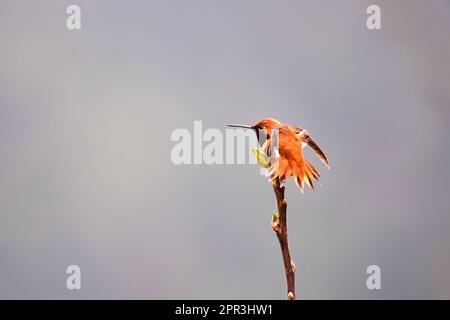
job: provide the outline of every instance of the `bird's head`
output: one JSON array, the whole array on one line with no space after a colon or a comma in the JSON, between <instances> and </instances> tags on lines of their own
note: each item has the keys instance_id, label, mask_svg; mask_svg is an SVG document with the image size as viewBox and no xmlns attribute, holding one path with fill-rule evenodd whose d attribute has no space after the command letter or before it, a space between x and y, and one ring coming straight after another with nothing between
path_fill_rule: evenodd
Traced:
<instances>
[{"instance_id":1,"label":"bird's head","mask_svg":"<svg viewBox=\"0 0 450 320\"><path fill-rule=\"evenodd\" d=\"M265 118L260 121L252 126L253 129L258 130L263 130L267 133L270 133L271 130L281 125L282 124L278 121L274 119L270 118Z\"/></svg>"},{"instance_id":2,"label":"bird's head","mask_svg":"<svg viewBox=\"0 0 450 320\"><path fill-rule=\"evenodd\" d=\"M277 127L281 125L282 124L278 121L274 119L270 118L265 118L258 122L253 125L230 124L227 125L230 127L243 128L257 130L263 130L267 132L267 133L271 131L272 129Z\"/></svg>"},{"instance_id":3,"label":"bird's head","mask_svg":"<svg viewBox=\"0 0 450 320\"><path fill-rule=\"evenodd\" d=\"M264 133L268 136L269 136L273 128L277 128L276 127L281 125L282 124L278 121L274 119L270 118L266 118L261 120L253 125L249 125L231 124L227 125L230 127L243 128L250 129L254 130L257 136L258 142L260 137L260 132Z\"/></svg>"}]
</instances>

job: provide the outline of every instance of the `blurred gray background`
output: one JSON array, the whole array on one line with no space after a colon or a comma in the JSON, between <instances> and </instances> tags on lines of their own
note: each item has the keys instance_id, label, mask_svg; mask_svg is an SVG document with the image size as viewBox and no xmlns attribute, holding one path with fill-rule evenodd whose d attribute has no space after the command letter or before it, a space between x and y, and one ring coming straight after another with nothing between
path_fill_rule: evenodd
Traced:
<instances>
[{"instance_id":1,"label":"blurred gray background","mask_svg":"<svg viewBox=\"0 0 450 320\"><path fill-rule=\"evenodd\" d=\"M193 129L193 120L202 120L204 128L225 128L225 123L251 123L268 116L306 128L328 156L332 170L326 170L309 150L306 155L323 174L318 192L301 195L291 181L287 189L290 241L297 268L298 299L450 298L450 145L450 1L263 1L2 1L0 5L0 298L98 298L285 299L285 281L279 245L269 223L276 204L271 187L252 165L173 165L170 158L172 131L177 128ZM366 6L376 3L382 7L382 31L369 31L366 27ZM76 264L82 268L82 291L70 291L65 288L67 265ZM72 3L81 6L82 30L66 30L66 7ZM382 290L366 289L366 267L374 263L381 267Z\"/></svg>"}]
</instances>

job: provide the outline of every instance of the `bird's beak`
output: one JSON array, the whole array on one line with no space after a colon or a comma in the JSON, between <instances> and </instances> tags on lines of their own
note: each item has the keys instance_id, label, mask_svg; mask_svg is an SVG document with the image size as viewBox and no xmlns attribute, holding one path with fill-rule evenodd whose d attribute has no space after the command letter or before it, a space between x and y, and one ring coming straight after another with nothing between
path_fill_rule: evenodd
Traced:
<instances>
[{"instance_id":1,"label":"bird's beak","mask_svg":"<svg viewBox=\"0 0 450 320\"><path fill-rule=\"evenodd\" d=\"M253 129L252 127L248 125L234 124L229 124L226 126L231 127L240 128Z\"/></svg>"},{"instance_id":2,"label":"bird's beak","mask_svg":"<svg viewBox=\"0 0 450 320\"><path fill-rule=\"evenodd\" d=\"M230 124L226 125L229 127L240 128L251 129L255 131L258 142L259 143L260 143L259 138L260 140L259 130L254 127L248 125L234 124Z\"/></svg>"}]
</instances>

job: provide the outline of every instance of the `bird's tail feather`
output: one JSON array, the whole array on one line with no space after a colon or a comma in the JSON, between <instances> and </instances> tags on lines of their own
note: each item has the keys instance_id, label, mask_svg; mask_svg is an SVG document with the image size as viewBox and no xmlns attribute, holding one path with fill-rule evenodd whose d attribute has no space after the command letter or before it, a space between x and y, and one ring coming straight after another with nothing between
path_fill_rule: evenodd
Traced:
<instances>
[{"instance_id":1,"label":"bird's tail feather","mask_svg":"<svg viewBox=\"0 0 450 320\"><path fill-rule=\"evenodd\" d=\"M306 160L303 160L303 170L300 171L300 173L296 178L296 183L302 192L304 191L304 187L305 183L314 191L315 191L314 181L318 181L318 179L320 176L319 172L315 169L315 167Z\"/></svg>"},{"instance_id":2,"label":"bird's tail feather","mask_svg":"<svg viewBox=\"0 0 450 320\"><path fill-rule=\"evenodd\" d=\"M318 181L320 175L314 166L304 159L297 161L290 161L285 158L281 158L269 168L267 173L267 177L272 181L277 178L279 179L281 183L285 182L292 176L296 184L303 194L306 184L314 191L315 191L314 181Z\"/></svg>"}]
</instances>

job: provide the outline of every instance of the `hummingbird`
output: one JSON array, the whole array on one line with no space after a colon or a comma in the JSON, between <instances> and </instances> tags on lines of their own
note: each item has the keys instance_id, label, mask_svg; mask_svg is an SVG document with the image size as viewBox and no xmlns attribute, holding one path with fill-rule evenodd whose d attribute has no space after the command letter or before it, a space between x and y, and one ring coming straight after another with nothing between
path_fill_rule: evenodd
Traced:
<instances>
[{"instance_id":1,"label":"hummingbird","mask_svg":"<svg viewBox=\"0 0 450 320\"><path fill-rule=\"evenodd\" d=\"M269 160L266 176L270 181L275 182L275 179L279 179L280 184L284 185L292 175L292 177L298 187L303 194L306 184L315 192L314 180L318 181L320 175L316 168L303 157L303 149L306 145L311 148L329 170L329 163L325 155L318 145L313 140L305 129L291 125L287 125L271 118L266 118L253 125L228 124L229 127L235 127L255 130L259 145L262 142L260 138L261 133L267 137L262 146L262 150Z\"/></svg>"}]
</instances>

